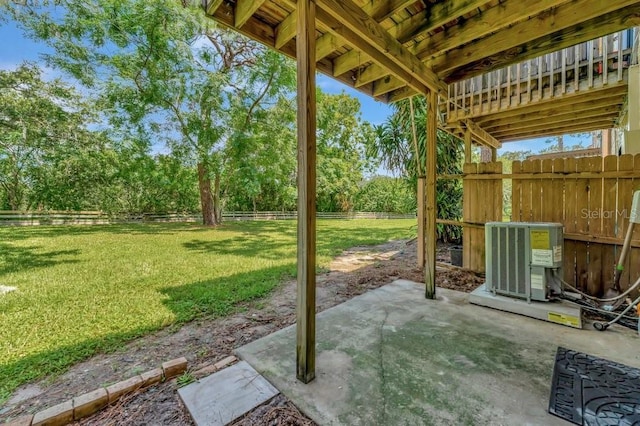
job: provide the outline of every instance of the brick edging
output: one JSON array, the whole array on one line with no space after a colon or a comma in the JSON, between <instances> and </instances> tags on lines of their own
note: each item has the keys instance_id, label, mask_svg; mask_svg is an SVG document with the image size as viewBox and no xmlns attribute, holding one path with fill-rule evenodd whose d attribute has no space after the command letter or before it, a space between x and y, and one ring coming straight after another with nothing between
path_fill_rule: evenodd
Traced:
<instances>
[{"instance_id":1,"label":"brick edging","mask_svg":"<svg viewBox=\"0 0 640 426\"><path fill-rule=\"evenodd\" d=\"M184 373L187 369L187 358L181 357L164 363L159 367L108 386L102 387L40 411L33 415L27 415L19 417L9 422L6 426L63 426L91 415L115 402L124 396L132 393L141 388L151 386Z\"/></svg>"}]
</instances>

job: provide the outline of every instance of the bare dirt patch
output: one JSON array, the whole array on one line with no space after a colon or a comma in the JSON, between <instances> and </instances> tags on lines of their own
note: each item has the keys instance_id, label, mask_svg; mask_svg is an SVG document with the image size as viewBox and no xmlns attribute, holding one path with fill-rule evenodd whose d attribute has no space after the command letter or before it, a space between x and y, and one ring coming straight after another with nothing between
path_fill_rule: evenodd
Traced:
<instances>
[{"instance_id":1,"label":"bare dirt patch","mask_svg":"<svg viewBox=\"0 0 640 426\"><path fill-rule=\"evenodd\" d=\"M290 279L265 299L241 306L236 314L223 318L203 318L178 327L171 327L130 342L117 352L95 356L74 366L60 376L20 387L0 411L0 420L34 412L105 385L119 381L159 366L166 361L184 356L188 359L190 371L195 371L231 355L234 349L289 325L295 323L295 281ZM423 271L416 266L416 241L393 241L381 245L368 247L355 247L345 251L332 262L328 271L317 276L317 298L318 312L329 308L367 291L401 278L423 283ZM178 385L176 379L135 393L93 416L77 423L83 425L125 425L136 424L159 425L187 425L192 423L177 394ZM295 407L283 397L278 397L248 415L237 423L244 425L305 425L313 423L299 413ZM469 292L485 281L471 272L438 266L436 282L437 286ZM438 248L437 260L443 262L449 261L448 246Z\"/></svg>"}]
</instances>

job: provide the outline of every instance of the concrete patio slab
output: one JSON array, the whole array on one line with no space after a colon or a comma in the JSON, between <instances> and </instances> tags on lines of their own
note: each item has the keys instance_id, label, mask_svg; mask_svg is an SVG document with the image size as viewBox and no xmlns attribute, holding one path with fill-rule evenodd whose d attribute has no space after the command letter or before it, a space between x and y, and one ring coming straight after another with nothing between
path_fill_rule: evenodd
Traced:
<instances>
[{"instance_id":1,"label":"concrete patio slab","mask_svg":"<svg viewBox=\"0 0 640 426\"><path fill-rule=\"evenodd\" d=\"M192 383L178 390L179 395L197 426L224 426L275 396L280 392L275 388L250 366L247 362L242 361L232 366L224 369L197 382Z\"/></svg>"},{"instance_id":2,"label":"concrete patio slab","mask_svg":"<svg viewBox=\"0 0 640 426\"><path fill-rule=\"evenodd\" d=\"M424 300L424 285L400 280L317 314L317 354L316 379L306 386L295 379L295 327L289 327L238 349L236 353L262 374L303 411L319 424L334 425L460 425L567 425L564 421L547 413L551 378L556 349L559 345L636 367L640 367L640 339L631 331L616 326L603 333L586 326L580 330L469 304L468 294L438 288L438 301Z\"/></svg>"}]
</instances>

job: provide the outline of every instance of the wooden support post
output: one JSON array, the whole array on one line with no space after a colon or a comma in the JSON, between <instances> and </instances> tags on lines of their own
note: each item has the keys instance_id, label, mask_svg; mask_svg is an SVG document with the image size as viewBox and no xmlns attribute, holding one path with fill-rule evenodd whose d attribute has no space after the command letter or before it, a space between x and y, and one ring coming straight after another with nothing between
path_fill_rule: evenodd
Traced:
<instances>
[{"instance_id":1,"label":"wooden support post","mask_svg":"<svg viewBox=\"0 0 640 426\"><path fill-rule=\"evenodd\" d=\"M580 45L577 45L574 47L575 51L574 72L574 92L577 92L579 89L579 80L581 55L580 54Z\"/></svg>"},{"instance_id":2,"label":"wooden support post","mask_svg":"<svg viewBox=\"0 0 640 426\"><path fill-rule=\"evenodd\" d=\"M491 162L496 162L497 160L497 149L495 147L491 147Z\"/></svg>"},{"instance_id":3,"label":"wooden support post","mask_svg":"<svg viewBox=\"0 0 640 426\"><path fill-rule=\"evenodd\" d=\"M417 183L417 219L418 223L417 242L417 264L418 268L424 268L425 264L425 194L426 178L423 176L419 176Z\"/></svg>"},{"instance_id":4,"label":"wooden support post","mask_svg":"<svg viewBox=\"0 0 640 426\"><path fill-rule=\"evenodd\" d=\"M543 98L543 56L539 56L538 59L538 92L539 94L538 101L541 101Z\"/></svg>"},{"instance_id":5,"label":"wooden support post","mask_svg":"<svg viewBox=\"0 0 640 426\"><path fill-rule=\"evenodd\" d=\"M462 85L462 104L463 116L467 116L469 115L466 110L466 80L463 80Z\"/></svg>"},{"instance_id":6,"label":"wooden support post","mask_svg":"<svg viewBox=\"0 0 640 426\"><path fill-rule=\"evenodd\" d=\"M617 64L618 82L622 81L623 79L623 33L622 31L618 33L618 55Z\"/></svg>"},{"instance_id":7,"label":"wooden support post","mask_svg":"<svg viewBox=\"0 0 640 426\"><path fill-rule=\"evenodd\" d=\"M316 264L316 149L316 112L315 7L315 0L299 0L297 8L298 17L297 24L297 121L298 143L298 212L297 277L297 359L297 378L304 383L308 383L315 378L315 362Z\"/></svg>"},{"instance_id":8,"label":"wooden support post","mask_svg":"<svg viewBox=\"0 0 640 426\"><path fill-rule=\"evenodd\" d=\"M468 128L466 129L465 130L464 138L465 148L465 163L471 163L472 161L472 134L471 130Z\"/></svg>"},{"instance_id":9,"label":"wooden support post","mask_svg":"<svg viewBox=\"0 0 640 426\"><path fill-rule=\"evenodd\" d=\"M608 47L608 37L601 37L602 47L602 66L601 70L602 74L602 84L607 86L608 82L608 56L609 52Z\"/></svg>"},{"instance_id":10,"label":"wooden support post","mask_svg":"<svg viewBox=\"0 0 640 426\"><path fill-rule=\"evenodd\" d=\"M428 96L427 115L426 179L425 198L425 264L424 268L425 280L425 297L429 299L435 299L436 295L435 281L436 265L436 155L437 133L437 100L438 96L437 92L430 91Z\"/></svg>"},{"instance_id":11,"label":"wooden support post","mask_svg":"<svg viewBox=\"0 0 640 426\"><path fill-rule=\"evenodd\" d=\"M521 62L517 64L516 77L517 86L516 91L517 98L516 101L516 105L520 105L521 101L521 89L522 69L522 62Z\"/></svg>"},{"instance_id":12,"label":"wooden support post","mask_svg":"<svg viewBox=\"0 0 640 426\"><path fill-rule=\"evenodd\" d=\"M511 108L512 86L512 66L507 67L507 75L506 80L507 86L507 108Z\"/></svg>"}]
</instances>

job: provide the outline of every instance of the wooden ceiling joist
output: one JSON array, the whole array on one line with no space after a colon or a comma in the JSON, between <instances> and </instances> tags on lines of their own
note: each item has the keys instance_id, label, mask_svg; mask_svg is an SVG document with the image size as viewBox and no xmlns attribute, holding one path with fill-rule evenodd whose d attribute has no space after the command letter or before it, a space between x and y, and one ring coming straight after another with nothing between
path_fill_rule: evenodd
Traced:
<instances>
[{"instance_id":1,"label":"wooden ceiling joist","mask_svg":"<svg viewBox=\"0 0 640 426\"><path fill-rule=\"evenodd\" d=\"M215 15L212 16L217 22L244 35L265 45L273 48L275 45L275 30L258 19L252 16L242 28L234 28L234 21L233 6L223 1L215 11ZM324 60L317 63L317 70L327 75L332 76L332 62ZM278 50L282 53L291 58L296 58L295 45L291 44L287 44ZM358 88L362 92L373 97L373 85L371 84ZM346 76L335 77L333 78L347 85L352 85L352 80Z\"/></svg>"},{"instance_id":2,"label":"wooden ceiling joist","mask_svg":"<svg viewBox=\"0 0 640 426\"><path fill-rule=\"evenodd\" d=\"M371 16L378 24L392 15L416 2L416 0L395 0L390 2L385 0L374 0L367 3L362 9L367 14ZM296 33L297 14L293 12L286 17L278 26L276 30L276 40L275 47L278 49L287 43L295 37Z\"/></svg>"},{"instance_id":3,"label":"wooden ceiling joist","mask_svg":"<svg viewBox=\"0 0 640 426\"><path fill-rule=\"evenodd\" d=\"M416 95L417 93L415 90L408 86L406 86L399 89L393 91L385 95L386 97L386 102L391 103L397 102L401 100L409 98Z\"/></svg>"},{"instance_id":4,"label":"wooden ceiling joist","mask_svg":"<svg viewBox=\"0 0 640 426\"><path fill-rule=\"evenodd\" d=\"M429 90L447 94L447 86L428 68L385 30L372 18L350 0L317 0L317 17L335 33L348 40L356 47L368 55L379 64L404 81L420 93L425 93Z\"/></svg>"},{"instance_id":5,"label":"wooden ceiling joist","mask_svg":"<svg viewBox=\"0 0 640 426\"><path fill-rule=\"evenodd\" d=\"M560 130L556 131L546 129L541 131L533 132L528 131L524 133L501 137L501 142L510 142L535 138L544 137L557 136L563 134L567 134L579 132L588 132L598 130L608 129L613 127L613 123L608 120L603 121L592 121L588 123L581 123L571 127L566 127Z\"/></svg>"},{"instance_id":6,"label":"wooden ceiling joist","mask_svg":"<svg viewBox=\"0 0 640 426\"><path fill-rule=\"evenodd\" d=\"M563 134L568 133L573 129L580 126L589 125L596 123L607 123L606 127L611 127L615 119L615 114L607 116L603 116L595 118L589 117L578 118L571 123L562 123L555 125L552 123L539 123L523 129L509 129L497 131L491 133L498 139L503 140L510 137L525 135L531 133L540 134L539 131L546 135ZM569 131L565 131L562 129L570 129Z\"/></svg>"},{"instance_id":7,"label":"wooden ceiling joist","mask_svg":"<svg viewBox=\"0 0 640 426\"><path fill-rule=\"evenodd\" d=\"M519 108L508 109L490 114L470 116L475 121L484 126L488 121L499 120L507 121L516 120L520 117L535 113L542 113L552 110L560 111L573 106L581 106L589 103L606 102L611 105L620 103L624 98L626 94L626 87L622 85L620 86L588 92L580 92L573 96L542 101L538 103L531 103Z\"/></svg>"},{"instance_id":8,"label":"wooden ceiling joist","mask_svg":"<svg viewBox=\"0 0 640 426\"><path fill-rule=\"evenodd\" d=\"M544 130L544 127L537 128L540 126L545 126L550 129L556 129L564 127L572 126L580 122L588 122L600 118L605 118L613 120L618 116L619 106L610 106L604 108L565 114L554 116L543 120L520 122L515 121L498 127L486 128L486 130L497 137L502 134L507 134L531 130Z\"/></svg>"},{"instance_id":9,"label":"wooden ceiling joist","mask_svg":"<svg viewBox=\"0 0 640 426\"><path fill-rule=\"evenodd\" d=\"M500 7L490 9L460 24L430 36L410 47L408 49L422 60L439 55L462 44L466 44L507 27L512 23L520 21L568 1L569 0L541 0L530 2L520 2L508 1ZM400 34L401 28L411 26L410 22L420 13L390 29L390 33L399 36L401 41L406 41L442 26L450 20L451 8L457 8L456 15L466 13L488 2L484 1L475 1L459 2L451 6L448 2L435 4L429 9L436 13L436 17L432 17L432 25L420 29L409 35L407 29L405 34ZM365 84L375 80L377 72L377 78L385 77L375 68L369 70L370 66L360 72L366 78L360 78L360 83Z\"/></svg>"},{"instance_id":10,"label":"wooden ceiling joist","mask_svg":"<svg viewBox=\"0 0 640 426\"><path fill-rule=\"evenodd\" d=\"M294 12L290 14L277 26L276 31L275 48L279 49L286 44L296 36L297 22L297 13Z\"/></svg>"},{"instance_id":11,"label":"wooden ceiling joist","mask_svg":"<svg viewBox=\"0 0 640 426\"><path fill-rule=\"evenodd\" d=\"M502 67L564 48L633 26L640 24L640 3L636 0L597 1L591 0L576 0L559 6L537 18L523 21L476 42L452 50L427 62L430 67L447 82L457 81Z\"/></svg>"},{"instance_id":12,"label":"wooden ceiling joist","mask_svg":"<svg viewBox=\"0 0 640 426\"><path fill-rule=\"evenodd\" d=\"M245 24L254 13L264 4L266 0L236 0L235 17L235 27L240 28L245 25Z\"/></svg>"},{"instance_id":13,"label":"wooden ceiling joist","mask_svg":"<svg viewBox=\"0 0 640 426\"><path fill-rule=\"evenodd\" d=\"M316 40L316 60L318 61L328 56L335 50L345 44L342 38L331 33L325 33Z\"/></svg>"},{"instance_id":14,"label":"wooden ceiling joist","mask_svg":"<svg viewBox=\"0 0 640 426\"><path fill-rule=\"evenodd\" d=\"M386 78L378 80L373 83L373 96L378 97L404 86L406 84L401 80L392 76L387 76Z\"/></svg>"},{"instance_id":15,"label":"wooden ceiling joist","mask_svg":"<svg viewBox=\"0 0 640 426\"><path fill-rule=\"evenodd\" d=\"M505 128L525 128L532 123L538 123L542 122L549 123L557 123L565 121L572 120L585 116L593 117L599 114L607 114L619 112L623 100L619 98L610 98L598 101L575 105L569 105L563 108L559 107L548 110L534 111L527 114L522 114L508 118L481 122L483 127L489 132Z\"/></svg>"},{"instance_id":16,"label":"wooden ceiling joist","mask_svg":"<svg viewBox=\"0 0 640 426\"><path fill-rule=\"evenodd\" d=\"M430 4L428 8L395 25L387 30L389 34L396 38L400 43L406 43L412 39L432 31L437 28L443 26L451 20L451 16L461 16L485 4L490 0L463 0L461 1ZM356 87L373 81L385 77L384 69L375 64L373 64L362 70L356 81ZM343 60L343 67L347 68L349 67L353 68L361 64L360 59L355 57L355 55L349 55L348 59ZM416 48L409 48L412 53L416 53Z\"/></svg>"},{"instance_id":17,"label":"wooden ceiling joist","mask_svg":"<svg viewBox=\"0 0 640 426\"><path fill-rule=\"evenodd\" d=\"M210 16L214 15L218 8L220 7L224 0L211 0L206 3L205 8L206 14Z\"/></svg>"},{"instance_id":18,"label":"wooden ceiling joist","mask_svg":"<svg viewBox=\"0 0 640 426\"><path fill-rule=\"evenodd\" d=\"M381 22L389 18L420 0L371 0L361 9L376 21Z\"/></svg>"},{"instance_id":19,"label":"wooden ceiling joist","mask_svg":"<svg viewBox=\"0 0 640 426\"><path fill-rule=\"evenodd\" d=\"M518 22L524 21L543 12L567 2L569 0L547 0L529 1L507 0L498 7L491 8L457 25L452 26L417 43L414 47L414 51L419 58L424 60L438 56L448 51L463 45L470 44L476 40L480 40L484 37L501 31Z\"/></svg>"},{"instance_id":20,"label":"wooden ceiling joist","mask_svg":"<svg viewBox=\"0 0 640 426\"><path fill-rule=\"evenodd\" d=\"M439 27L443 27L450 22L452 16L464 16L488 3L491 0L457 0L435 3L427 3L427 8L406 20L399 23L388 31L397 38L402 43L406 43L417 37L433 31Z\"/></svg>"},{"instance_id":21,"label":"wooden ceiling joist","mask_svg":"<svg viewBox=\"0 0 640 426\"><path fill-rule=\"evenodd\" d=\"M433 4L429 4L429 9L421 12L393 26L387 30L391 36L397 39L401 43L408 43L412 37L418 37L446 24L451 21L451 16L460 16L480 7L490 0L458 0ZM357 50L352 50L342 55L335 59L334 75L341 75L368 62L368 58L364 57ZM371 12L365 7L363 10L368 13ZM376 13L374 11L373 15L375 20ZM381 75L377 78L385 77L385 75ZM414 49L410 48L413 53Z\"/></svg>"},{"instance_id":22,"label":"wooden ceiling joist","mask_svg":"<svg viewBox=\"0 0 640 426\"><path fill-rule=\"evenodd\" d=\"M534 1L502 0L315 0L316 8L316 49L317 69L377 99L392 102L434 90L444 98L448 97L446 82L460 80L640 24L640 0L540 0ZM609 73L609 81L602 90L590 86L585 91L582 86L557 93L546 87L536 94L518 99L514 107L512 98L504 98L469 111L469 97L463 115L459 108L449 116L449 127L461 118L473 120L480 136L489 139L486 146L496 145L489 138L494 132L498 136L521 137L513 132L530 130L537 134L536 121L546 122L555 130L566 125L574 125L580 117L598 118L603 116L608 121L626 93L626 77L620 82L613 73ZM297 21L297 0L209 0L204 3L205 10L217 20L292 57L296 57L294 41ZM458 127L464 130L466 122L459 123Z\"/></svg>"}]
</instances>

